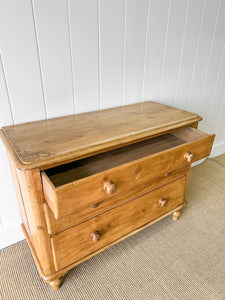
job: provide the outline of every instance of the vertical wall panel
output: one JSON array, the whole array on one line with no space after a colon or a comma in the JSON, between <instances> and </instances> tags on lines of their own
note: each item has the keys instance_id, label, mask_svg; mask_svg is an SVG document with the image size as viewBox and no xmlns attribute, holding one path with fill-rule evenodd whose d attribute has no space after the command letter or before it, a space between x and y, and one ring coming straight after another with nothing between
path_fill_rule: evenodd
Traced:
<instances>
[{"instance_id":1,"label":"vertical wall panel","mask_svg":"<svg viewBox=\"0 0 225 300\"><path fill-rule=\"evenodd\" d=\"M167 36L164 55L163 67L161 83L160 94L160 101L172 105L174 101L176 89L177 77L178 73L179 63L182 47L183 36L186 16L187 6L187 0L172 0L169 18ZM179 10L179 14L177 13Z\"/></svg>"},{"instance_id":2,"label":"vertical wall panel","mask_svg":"<svg viewBox=\"0 0 225 300\"><path fill-rule=\"evenodd\" d=\"M201 101L200 111L204 118L203 122L206 124L210 119L212 119L210 115L212 106L212 100L214 97L214 92L218 89L217 80L218 76L217 76L220 71L221 67L224 68L222 64L223 60L223 55L224 55L223 51L225 43L225 1L222 1L220 7L219 6L217 25L216 23L213 41L211 46L211 50L210 57L208 62L204 85L202 92ZM217 107L217 111L215 111L215 106L212 112L213 116L218 113L222 104L222 100L218 102L221 104ZM225 92L225 86L224 89ZM225 72L224 75L225 77Z\"/></svg>"},{"instance_id":3,"label":"vertical wall panel","mask_svg":"<svg viewBox=\"0 0 225 300\"><path fill-rule=\"evenodd\" d=\"M7 173L9 175L9 168L7 158L3 144L0 139L0 154L1 152L0 159L0 189L1 193L0 202L0 231L4 229L3 222L4 220L5 226L12 223L9 221L5 222L5 215L8 219L8 215L12 214L8 209L4 210L6 205L9 209L8 201L14 203L16 200L14 194L10 195L9 190L13 191L13 187L10 181L9 183L10 177L8 181ZM13 122L10 105L7 92L7 88L5 80L1 57L0 58L0 127L13 124ZM15 209L17 209L17 205L12 205L11 211L15 212Z\"/></svg>"},{"instance_id":4,"label":"vertical wall panel","mask_svg":"<svg viewBox=\"0 0 225 300\"><path fill-rule=\"evenodd\" d=\"M99 0L100 33L100 109L116 106L122 105L122 95L123 73L123 63L124 41L124 0Z\"/></svg>"},{"instance_id":5,"label":"vertical wall panel","mask_svg":"<svg viewBox=\"0 0 225 300\"><path fill-rule=\"evenodd\" d=\"M49 118L64 115L68 115L74 113L73 91L72 82L71 63L70 46L68 24L68 19L67 0L33 0L34 14L37 35L37 39L40 58L41 69L47 116Z\"/></svg>"},{"instance_id":6,"label":"vertical wall panel","mask_svg":"<svg viewBox=\"0 0 225 300\"><path fill-rule=\"evenodd\" d=\"M211 107L210 115L206 119L201 126L205 129L211 132L216 130L218 126L217 123L218 125L219 118L223 103L223 99L225 94L225 46L223 49L223 53L221 62L218 75L216 79L216 84L213 97L212 96L211 103L204 104L209 106L208 109ZM221 125L224 129L225 122L225 118L221 120ZM218 138L216 138L217 142Z\"/></svg>"},{"instance_id":7,"label":"vertical wall panel","mask_svg":"<svg viewBox=\"0 0 225 300\"><path fill-rule=\"evenodd\" d=\"M144 81L143 90L143 100L154 100L158 101L160 92L160 87L162 71L164 53L165 41L166 37L168 16L170 7L170 0L151 0L149 3L149 8L147 42L146 52L145 67Z\"/></svg>"},{"instance_id":8,"label":"vertical wall panel","mask_svg":"<svg viewBox=\"0 0 225 300\"><path fill-rule=\"evenodd\" d=\"M42 89L36 41L35 36L31 2L28 0L17 1L9 0L0 2L0 32L1 50L3 65L5 72L15 123L20 123L39 119L43 119L46 117Z\"/></svg>"},{"instance_id":9,"label":"vertical wall panel","mask_svg":"<svg viewBox=\"0 0 225 300\"><path fill-rule=\"evenodd\" d=\"M1 207L0 214L2 225L4 230L6 230L11 227L16 226L20 227L21 221L18 204L17 203L16 199L16 195L14 186L10 169L7 157L5 146L4 146L2 141L0 139L0 150L1 156L0 161L1 165L0 170L0 186L1 194L0 203Z\"/></svg>"},{"instance_id":10,"label":"vertical wall panel","mask_svg":"<svg viewBox=\"0 0 225 300\"><path fill-rule=\"evenodd\" d=\"M175 101L174 105L179 107L186 108L188 100L189 93L192 76L194 65L196 55L198 47L198 40L199 40L202 21L204 14L204 8L205 0L189 0L187 10L188 8L187 14L186 27L184 33L183 48L180 61L176 91L175 97Z\"/></svg>"},{"instance_id":11,"label":"vertical wall panel","mask_svg":"<svg viewBox=\"0 0 225 300\"><path fill-rule=\"evenodd\" d=\"M124 61L124 73L123 100L123 104L138 103L142 98L143 77L144 67L144 57L145 53L146 33L147 26L148 6L149 0L138 1L140 0L126 0L125 23L125 38Z\"/></svg>"},{"instance_id":12,"label":"vertical wall panel","mask_svg":"<svg viewBox=\"0 0 225 300\"><path fill-rule=\"evenodd\" d=\"M78 0L74 1L69 1L69 11L70 25L72 49L73 72L75 92L76 108L77 113L99 109L99 72L98 49L98 4L97 0Z\"/></svg>"},{"instance_id":13,"label":"vertical wall panel","mask_svg":"<svg viewBox=\"0 0 225 300\"><path fill-rule=\"evenodd\" d=\"M223 143L225 140L225 90L224 93L221 109L219 115L219 117L217 119L217 123L216 134L215 143L218 144Z\"/></svg>"},{"instance_id":14,"label":"vertical wall panel","mask_svg":"<svg viewBox=\"0 0 225 300\"><path fill-rule=\"evenodd\" d=\"M1 99L0 106L0 127L13 124L13 120L12 115L10 104L8 96L7 88L5 78L1 57L0 58L0 101Z\"/></svg>"},{"instance_id":15,"label":"vertical wall panel","mask_svg":"<svg viewBox=\"0 0 225 300\"><path fill-rule=\"evenodd\" d=\"M195 112L200 114L200 103L202 91L204 83L204 80L207 69L207 65L210 55L210 51L211 45L213 38L214 29L216 24L216 19L218 10L218 6L219 0L210 1L212 0L206 0L206 4L204 14L199 42L197 52L190 89L188 102L187 109Z\"/></svg>"},{"instance_id":16,"label":"vertical wall panel","mask_svg":"<svg viewBox=\"0 0 225 300\"><path fill-rule=\"evenodd\" d=\"M0 232L3 231L4 227L3 229L3 225L0 217Z\"/></svg>"}]
</instances>

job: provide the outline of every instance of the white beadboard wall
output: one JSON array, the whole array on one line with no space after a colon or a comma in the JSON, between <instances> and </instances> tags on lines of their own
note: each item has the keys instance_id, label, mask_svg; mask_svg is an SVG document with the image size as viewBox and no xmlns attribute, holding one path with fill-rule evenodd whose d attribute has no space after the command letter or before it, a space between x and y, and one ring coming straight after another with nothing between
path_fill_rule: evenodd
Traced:
<instances>
[{"instance_id":1,"label":"white beadboard wall","mask_svg":"<svg viewBox=\"0 0 225 300\"><path fill-rule=\"evenodd\" d=\"M156 101L200 114L204 118L199 128L211 133L216 133L212 156L225 152L225 0L51 0L0 0L0 126L8 125L101 109L149 100ZM0 140L0 249L23 239L20 227L21 222L5 148Z\"/></svg>"}]
</instances>

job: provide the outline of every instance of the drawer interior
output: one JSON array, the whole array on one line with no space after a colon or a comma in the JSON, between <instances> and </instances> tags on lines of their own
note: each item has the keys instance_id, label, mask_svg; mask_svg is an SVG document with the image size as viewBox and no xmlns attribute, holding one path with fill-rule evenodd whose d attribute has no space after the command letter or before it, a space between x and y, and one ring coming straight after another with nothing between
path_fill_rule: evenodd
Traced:
<instances>
[{"instance_id":1,"label":"drawer interior","mask_svg":"<svg viewBox=\"0 0 225 300\"><path fill-rule=\"evenodd\" d=\"M48 176L54 186L56 187L79 180L104 171L135 160L176 147L208 136L209 135L192 127L188 127L157 137L113 150L109 151L90 157L49 169L45 170L46 175Z\"/></svg>"}]
</instances>

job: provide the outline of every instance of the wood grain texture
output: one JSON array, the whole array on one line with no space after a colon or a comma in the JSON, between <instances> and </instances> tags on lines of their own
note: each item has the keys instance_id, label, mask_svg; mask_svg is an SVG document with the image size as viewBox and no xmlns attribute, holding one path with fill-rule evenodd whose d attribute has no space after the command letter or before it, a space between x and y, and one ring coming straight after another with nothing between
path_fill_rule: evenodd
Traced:
<instances>
[{"instance_id":1,"label":"wood grain texture","mask_svg":"<svg viewBox=\"0 0 225 300\"><path fill-rule=\"evenodd\" d=\"M26 210L24 203L21 187L18 178L17 173L17 169L16 169L10 156L8 156L9 163L13 179L16 192L17 196L17 198L20 210L21 217L22 219L22 223L23 223L28 234L31 235L31 232L29 226L28 218Z\"/></svg>"},{"instance_id":2,"label":"wood grain texture","mask_svg":"<svg viewBox=\"0 0 225 300\"><path fill-rule=\"evenodd\" d=\"M166 131L174 130L202 120L198 115L152 102L145 102L143 103L130 105L123 107L119 107L98 112L93 112L52 119L47 121L40 121L13 126L4 127L0 133L8 149L13 155L18 168L25 169L30 169L36 167L52 166L51 164L62 163L66 161L73 160L98 152L103 152L104 150L137 141L141 139L146 139L161 134Z\"/></svg>"},{"instance_id":3,"label":"wood grain texture","mask_svg":"<svg viewBox=\"0 0 225 300\"><path fill-rule=\"evenodd\" d=\"M0 74L0 126L11 125L13 119L15 124L42 119L53 116L73 113L66 90L71 80L68 73L68 64L73 71L76 112L99 109L98 89L102 90L108 98L102 97L102 107L116 106L121 99L115 98L115 87L118 87L116 94L124 95L124 103L132 103L136 97L138 103L146 99L158 101L164 55L168 49L179 49L183 47L180 63L178 55L175 64L176 71L179 62L178 74L173 69L174 65L165 57L164 69L166 74L178 75L177 88L174 106L197 113L201 111L204 121L200 128L209 133L217 132L212 157L225 152L225 133L224 62L224 50L221 58L221 53L224 43L224 30L225 10L224 1L188 0L188 7L185 29L178 39L174 37L171 22L175 25L175 32L184 28L176 28L176 24L181 24L184 6L178 5L184 1L144 0L126 0L123 14L123 1L103 0L103 6L96 0L62 0L32 1L22 0L18 2L9 0L0 2L0 39L3 69L4 74ZM16 234L20 220L4 148L0 145L1 185L2 199L7 199L2 207L0 215L4 237L9 232L13 242L18 242L21 237ZM170 81L174 84L176 77L165 81L163 93L170 95L171 91ZM143 96L139 97L139 85L142 81L142 72L145 72ZM67 39L70 34L72 62L69 64L69 59ZM146 41L144 41L147 8L145 9L146 2L149 2ZM96 79L94 70L105 68L104 75ZM124 94L120 90L121 67L123 72ZM192 78L197 83L192 86L192 94L188 100ZM68 2L68 28L66 28L67 19L65 8ZM193 75L194 70L200 70L199 74ZM112 10L110 4L115 4L116 9ZM143 53L143 43L148 44ZM22 168L20 160L16 166ZM106 57L106 64L100 65ZM113 14L112 20L106 19ZM99 65L95 58L98 54ZM171 51L168 56L173 58ZM144 60L143 71L141 65ZM163 101L168 102L166 96ZM45 101L47 110L45 115ZM108 62L108 57L113 58ZM33 2L34 16L32 11ZM63 68L65 62L65 73Z\"/></svg>"},{"instance_id":4,"label":"wood grain texture","mask_svg":"<svg viewBox=\"0 0 225 300\"><path fill-rule=\"evenodd\" d=\"M161 215L170 211L184 202L184 195L186 176L181 179L169 184L150 193L144 195L114 209L86 222L80 224L52 237L51 239L56 270L59 270L101 248L141 226L153 220ZM94 243L90 234L95 231L99 231L101 235L101 239ZM168 202L166 206L162 208L159 203L159 201L162 197L167 199Z\"/></svg>"},{"instance_id":5,"label":"wood grain texture","mask_svg":"<svg viewBox=\"0 0 225 300\"><path fill-rule=\"evenodd\" d=\"M183 168L167 172L159 171L157 172L162 174L157 176L154 181L153 176L146 176L145 181L141 182L141 179L135 179L132 175L135 175L141 164L136 164L131 171L131 176L124 173L125 178L121 183L120 181L121 186L119 186L120 190L116 192L116 194L110 197L103 192L101 188L98 188L97 192L93 193L87 190L89 193L85 192L81 192L75 200L72 193L71 199L68 199L68 193L64 193L66 201L63 206L63 197L62 195L58 201L61 205L59 208L61 214L57 214L57 210L54 210L54 196L51 206L50 198L44 205L46 219L48 231L49 234L54 234L80 223L97 215L113 208L135 197L152 190L160 186L178 178L187 173L189 169L189 165L184 164ZM66 206L70 204L73 209L69 211ZM157 169L157 164L153 164L152 167ZM98 199L93 198L97 193ZM146 179L150 177L149 183ZM78 206L77 210L75 209L76 205ZM81 187L85 189L85 185ZM100 181L100 186L103 184Z\"/></svg>"},{"instance_id":6,"label":"wood grain texture","mask_svg":"<svg viewBox=\"0 0 225 300\"><path fill-rule=\"evenodd\" d=\"M27 241L36 265L38 270L39 274L46 282L54 280L54 279L64 275L71 269L78 265L79 264L109 248L114 245L135 234L160 220L178 210L181 210L186 207L187 203L186 201L171 211L168 212L156 218L148 223L143 225L129 233L110 243L100 249L73 263L66 267L54 272L54 273L48 275L44 275L37 257L28 235L25 228L22 223L22 228Z\"/></svg>"},{"instance_id":7,"label":"wood grain texture","mask_svg":"<svg viewBox=\"0 0 225 300\"><path fill-rule=\"evenodd\" d=\"M35 254L39 262L43 274L47 275L53 273L55 270L52 255L52 251L44 214L43 203L44 202L42 190L42 186L40 174L40 170L36 169L29 171L21 171L17 169L17 175L22 193L23 201L25 208L29 225L30 232L29 237L30 242L36 254Z\"/></svg>"},{"instance_id":8,"label":"wood grain texture","mask_svg":"<svg viewBox=\"0 0 225 300\"><path fill-rule=\"evenodd\" d=\"M185 153L195 154L192 162L209 155L214 139L214 135L210 136L199 131L193 128L185 128L171 134L153 139L149 141L139 143L135 146L130 146L109 153L109 155L103 154L94 158L84 160L83 164L78 162L63 168L57 168L49 173L49 179L45 172L42 178L45 198L52 210L56 219L76 212L80 214L74 218L74 222L82 221L83 216L87 218L93 215L108 209L141 194L177 178L181 172L186 173L189 168L189 163L185 159ZM113 181L117 187L116 193L112 195L108 195L103 188L105 180ZM67 221L59 222L63 226L71 221L70 217ZM97 209L94 203L98 203Z\"/></svg>"}]
</instances>

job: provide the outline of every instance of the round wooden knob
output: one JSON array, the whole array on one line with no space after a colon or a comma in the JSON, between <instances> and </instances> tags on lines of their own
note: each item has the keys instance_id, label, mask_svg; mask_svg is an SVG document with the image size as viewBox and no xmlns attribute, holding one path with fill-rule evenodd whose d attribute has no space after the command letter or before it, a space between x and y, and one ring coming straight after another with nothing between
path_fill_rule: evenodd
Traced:
<instances>
[{"instance_id":1,"label":"round wooden knob","mask_svg":"<svg viewBox=\"0 0 225 300\"><path fill-rule=\"evenodd\" d=\"M108 181L104 183L104 189L106 192L106 193L110 195L115 193L117 189L117 188L116 184L111 181Z\"/></svg>"},{"instance_id":2,"label":"round wooden knob","mask_svg":"<svg viewBox=\"0 0 225 300\"><path fill-rule=\"evenodd\" d=\"M167 204L167 200L163 198L162 197L159 201L159 203L161 207L165 207Z\"/></svg>"},{"instance_id":3,"label":"round wooden knob","mask_svg":"<svg viewBox=\"0 0 225 300\"><path fill-rule=\"evenodd\" d=\"M194 154L189 152L187 152L186 154L185 152L184 159L186 160L190 163L194 161Z\"/></svg>"},{"instance_id":4,"label":"round wooden knob","mask_svg":"<svg viewBox=\"0 0 225 300\"><path fill-rule=\"evenodd\" d=\"M99 231L95 231L91 233L92 240L95 242L99 241L101 239L101 235Z\"/></svg>"}]
</instances>

